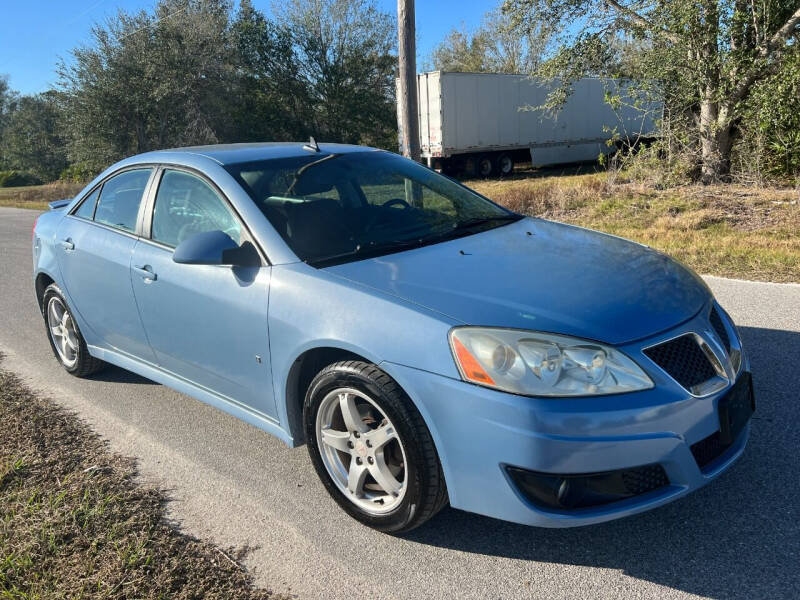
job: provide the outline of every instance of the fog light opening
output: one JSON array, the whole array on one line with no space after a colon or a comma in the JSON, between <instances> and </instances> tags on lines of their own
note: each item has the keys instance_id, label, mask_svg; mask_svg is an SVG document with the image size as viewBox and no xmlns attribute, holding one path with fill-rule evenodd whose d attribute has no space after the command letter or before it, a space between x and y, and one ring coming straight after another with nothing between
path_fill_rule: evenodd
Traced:
<instances>
[{"instance_id":1,"label":"fog light opening","mask_svg":"<svg viewBox=\"0 0 800 600\"><path fill-rule=\"evenodd\" d=\"M550 474L531 471L515 467L507 467L506 470L519 491L532 504L548 509L569 510L603 505L630 498L656 490L669 484L666 473L660 464L652 464L614 471L583 474Z\"/></svg>"}]
</instances>

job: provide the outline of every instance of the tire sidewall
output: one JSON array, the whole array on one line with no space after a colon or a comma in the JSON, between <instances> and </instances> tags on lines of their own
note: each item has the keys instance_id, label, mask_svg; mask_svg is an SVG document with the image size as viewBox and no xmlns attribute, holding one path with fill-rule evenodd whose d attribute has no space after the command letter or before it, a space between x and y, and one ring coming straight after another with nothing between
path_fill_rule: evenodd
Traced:
<instances>
[{"instance_id":1,"label":"tire sidewall","mask_svg":"<svg viewBox=\"0 0 800 600\"><path fill-rule=\"evenodd\" d=\"M88 350L75 318L74 313L69 306L60 289L57 285L52 284L46 288L42 298L42 315L46 330L47 338L54 355L63 368L68 372L72 374L77 373L81 369L83 362L87 360ZM50 300L55 297L58 298L69 313L73 323L78 339L78 354L77 359L71 367L66 365L61 358L55 346L51 332L47 313Z\"/></svg>"},{"instance_id":2,"label":"tire sidewall","mask_svg":"<svg viewBox=\"0 0 800 600\"><path fill-rule=\"evenodd\" d=\"M390 532L402 529L413 519L420 505L422 496L420 465L424 465L424 459L421 455L416 433L396 406L396 402L403 402L404 398L394 398L368 377L358 372L341 367L324 371L317 376L309 388L304 405L304 421L306 440L314 467L327 490L340 506L350 515L364 524L382 531ZM405 453L406 463L405 467L407 484L405 495L399 506L390 512L379 515L373 515L362 510L352 502L338 487L324 465L320 452L316 435L316 418L321 402L330 391L342 387L353 388L369 396L384 412L391 421L398 433Z\"/></svg>"},{"instance_id":3,"label":"tire sidewall","mask_svg":"<svg viewBox=\"0 0 800 600\"><path fill-rule=\"evenodd\" d=\"M481 156L477 161L476 165L476 169L479 176L485 178L490 177L495 170L495 166L494 162L491 157L487 156ZM488 169L483 169L484 163L488 163Z\"/></svg>"},{"instance_id":4,"label":"tire sidewall","mask_svg":"<svg viewBox=\"0 0 800 600\"><path fill-rule=\"evenodd\" d=\"M497 169L498 175L505 177L511 175L514 170L514 163L512 158L507 154L502 154L497 160ZM511 161L511 166L510 170L506 171L503 170L503 164L505 160Z\"/></svg>"}]
</instances>

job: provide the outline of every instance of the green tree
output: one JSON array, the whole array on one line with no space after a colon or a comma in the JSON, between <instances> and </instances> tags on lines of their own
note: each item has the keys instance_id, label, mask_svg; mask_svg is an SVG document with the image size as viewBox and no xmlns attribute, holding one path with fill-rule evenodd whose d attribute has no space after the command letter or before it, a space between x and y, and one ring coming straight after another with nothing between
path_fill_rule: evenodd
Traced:
<instances>
[{"instance_id":1,"label":"green tree","mask_svg":"<svg viewBox=\"0 0 800 600\"><path fill-rule=\"evenodd\" d=\"M429 60L431 70L458 72L490 72L491 70L488 64L488 40L485 32L481 29L472 33L463 28L457 29L452 29L445 38L432 52Z\"/></svg>"},{"instance_id":2,"label":"green tree","mask_svg":"<svg viewBox=\"0 0 800 600\"><path fill-rule=\"evenodd\" d=\"M395 70L396 31L394 17L377 9L373 0L291 0L272 8L280 23L291 35L301 84L304 89L302 115L306 125L321 140L349 143L361 143L385 147L396 147Z\"/></svg>"},{"instance_id":3,"label":"green tree","mask_svg":"<svg viewBox=\"0 0 800 600\"><path fill-rule=\"evenodd\" d=\"M304 139L312 133L325 140L392 145L396 131L393 100L394 86L394 22L367 0L297 0L275 12L281 14L279 21L270 21L247 0L243 0L234 14L232 0L160 0L153 11L121 12L104 24L93 27L90 44L73 49L71 60L60 63L58 88L65 103L64 128L71 162L93 171L125 156L158 148L235 141Z\"/></svg>"},{"instance_id":4,"label":"green tree","mask_svg":"<svg viewBox=\"0 0 800 600\"><path fill-rule=\"evenodd\" d=\"M223 0L161 0L152 14L142 11L132 14L121 11L104 26L96 25L92 30L92 44L74 49L71 61L61 61L59 87L65 97L69 153L71 161L98 168L128 155L159 148L226 141L236 133L235 106L239 99L238 76L231 39L230 23L231 3Z\"/></svg>"},{"instance_id":5,"label":"green tree","mask_svg":"<svg viewBox=\"0 0 800 600\"><path fill-rule=\"evenodd\" d=\"M20 97L15 102L12 108L5 117L0 153L2 155L5 168L13 169L30 173L43 180L55 180L67 165L65 145L60 134L60 124L61 110L56 92L49 91L38 95Z\"/></svg>"},{"instance_id":6,"label":"green tree","mask_svg":"<svg viewBox=\"0 0 800 600\"><path fill-rule=\"evenodd\" d=\"M242 0L233 27L235 51L241 79L239 83L240 97L236 118L238 124L236 137L237 141L281 141L305 139L312 133L308 111L310 100L306 87L302 84L291 33L288 29L267 19L264 14L253 7L250 0Z\"/></svg>"},{"instance_id":7,"label":"green tree","mask_svg":"<svg viewBox=\"0 0 800 600\"><path fill-rule=\"evenodd\" d=\"M516 26L509 16L497 8L484 15L481 25L476 31L470 32L463 28L451 30L445 38L433 51L429 60L434 70L466 72L528 73L538 68L548 50L551 39L551 31L540 23L526 23L526 27Z\"/></svg>"},{"instance_id":8,"label":"green tree","mask_svg":"<svg viewBox=\"0 0 800 600\"><path fill-rule=\"evenodd\" d=\"M504 9L516 26L525 27L532 23L561 30L559 51L536 72L542 76L562 78L568 81L603 68L604 63L614 56L614 44L621 36L640 42L641 52L628 66L639 84L645 87L658 83L671 116L684 125L688 143L698 149L700 173L705 181L725 178L730 172L732 151L747 104L757 83L782 71L787 56L797 47L800 9L796 0L656 0L649 2L638 0L505 0Z\"/></svg>"},{"instance_id":9,"label":"green tree","mask_svg":"<svg viewBox=\"0 0 800 600\"><path fill-rule=\"evenodd\" d=\"M743 143L737 148L738 162L750 170L756 167L755 176L764 173L782 178L800 176L800 51L795 50L787 55L784 66L779 73L773 74L755 85L750 98L748 99L741 125Z\"/></svg>"},{"instance_id":10,"label":"green tree","mask_svg":"<svg viewBox=\"0 0 800 600\"><path fill-rule=\"evenodd\" d=\"M8 119L13 108L16 95L10 88L7 76L0 76L0 169L7 168L6 160L3 154L3 148L4 132Z\"/></svg>"}]
</instances>

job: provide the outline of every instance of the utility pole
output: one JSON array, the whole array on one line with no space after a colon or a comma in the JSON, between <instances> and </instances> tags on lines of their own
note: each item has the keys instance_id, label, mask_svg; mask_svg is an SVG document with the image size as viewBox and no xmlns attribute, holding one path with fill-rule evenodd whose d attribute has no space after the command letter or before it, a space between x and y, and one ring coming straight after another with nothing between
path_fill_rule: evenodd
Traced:
<instances>
[{"instance_id":1,"label":"utility pole","mask_svg":"<svg viewBox=\"0 0 800 600\"><path fill-rule=\"evenodd\" d=\"M415 17L414 0L398 0L398 49L399 69L398 114L399 126L401 134L401 143L403 154L415 161L420 162L419 127L416 66L415 33Z\"/></svg>"}]
</instances>

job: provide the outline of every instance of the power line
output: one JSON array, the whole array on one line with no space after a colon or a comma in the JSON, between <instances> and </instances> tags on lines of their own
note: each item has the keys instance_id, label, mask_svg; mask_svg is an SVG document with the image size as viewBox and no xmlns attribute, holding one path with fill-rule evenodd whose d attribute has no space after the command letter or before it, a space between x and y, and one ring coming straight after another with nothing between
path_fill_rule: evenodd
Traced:
<instances>
[{"instance_id":1,"label":"power line","mask_svg":"<svg viewBox=\"0 0 800 600\"><path fill-rule=\"evenodd\" d=\"M96 8L101 4L105 2L105 0L99 0L88 8L83 11L72 18L62 25L62 27L73 24L74 23L87 14L92 11Z\"/></svg>"}]
</instances>

